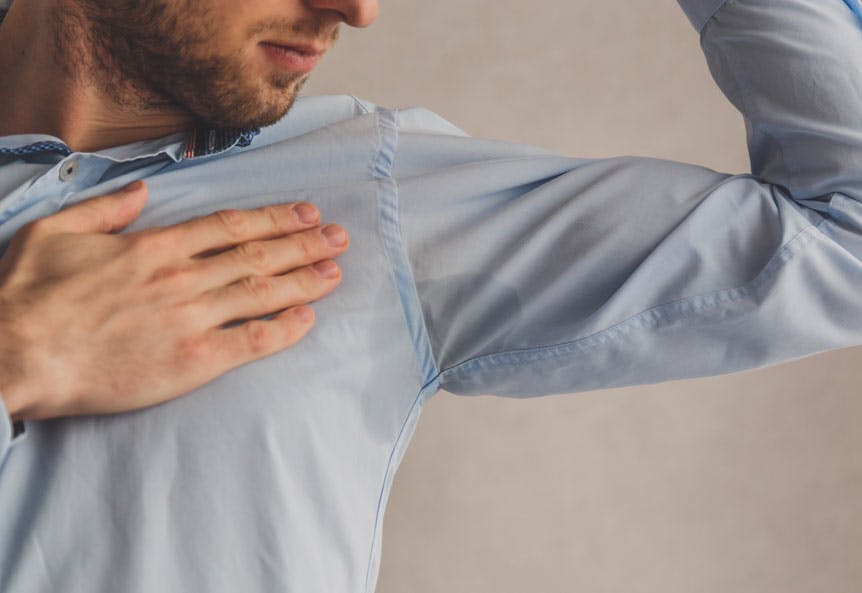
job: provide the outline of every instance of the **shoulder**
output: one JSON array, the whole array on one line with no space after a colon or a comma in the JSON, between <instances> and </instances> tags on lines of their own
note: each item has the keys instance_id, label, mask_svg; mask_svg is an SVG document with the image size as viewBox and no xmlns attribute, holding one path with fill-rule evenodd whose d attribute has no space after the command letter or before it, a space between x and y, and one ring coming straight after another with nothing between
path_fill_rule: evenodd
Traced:
<instances>
[{"instance_id":1,"label":"shoulder","mask_svg":"<svg viewBox=\"0 0 862 593\"><path fill-rule=\"evenodd\" d=\"M374 127L379 125L392 126L403 132L419 132L458 136L468 136L465 132L433 111L420 107L398 108L388 108L351 95L300 96L283 119L274 125L262 130L260 142L268 144L293 138L329 127L359 124L356 120L369 120L362 123Z\"/></svg>"}]
</instances>

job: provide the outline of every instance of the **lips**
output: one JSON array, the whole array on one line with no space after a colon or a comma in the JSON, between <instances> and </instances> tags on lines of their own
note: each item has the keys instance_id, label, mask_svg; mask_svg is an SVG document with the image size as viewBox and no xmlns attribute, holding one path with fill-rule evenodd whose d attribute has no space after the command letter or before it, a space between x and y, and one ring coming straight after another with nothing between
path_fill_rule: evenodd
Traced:
<instances>
[{"instance_id":1,"label":"lips","mask_svg":"<svg viewBox=\"0 0 862 593\"><path fill-rule=\"evenodd\" d=\"M262 42L260 45L271 60L281 67L296 72L307 73L312 71L319 61L327 49L325 48L313 45L291 44L284 44L277 42Z\"/></svg>"}]
</instances>

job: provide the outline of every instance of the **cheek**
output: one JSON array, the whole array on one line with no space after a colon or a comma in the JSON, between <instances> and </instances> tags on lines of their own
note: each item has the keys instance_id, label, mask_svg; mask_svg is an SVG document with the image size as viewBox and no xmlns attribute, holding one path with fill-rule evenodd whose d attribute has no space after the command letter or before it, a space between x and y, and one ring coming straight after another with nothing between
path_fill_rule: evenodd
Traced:
<instances>
[{"instance_id":1,"label":"cheek","mask_svg":"<svg viewBox=\"0 0 862 593\"><path fill-rule=\"evenodd\" d=\"M267 68L266 57L261 48L254 44L246 44L239 53L235 54L233 62L235 67L239 69L238 74L240 78L253 83L258 81L262 81L271 74Z\"/></svg>"},{"instance_id":2,"label":"cheek","mask_svg":"<svg viewBox=\"0 0 862 593\"><path fill-rule=\"evenodd\" d=\"M247 32L238 27L235 24L222 29L216 29L217 32L212 36L212 41L214 53L224 56L249 55L257 44L252 40L248 38Z\"/></svg>"},{"instance_id":3,"label":"cheek","mask_svg":"<svg viewBox=\"0 0 862 593\"><path fill-rule=\"evenodd\" d=\"M213 56L225 57L238 55L247 51L247 47L254 43L249 38L250 17L242 7L246 2L253 3L253 0L244 0L240 2L234 2L232 7L220 0L195 0L195 6L187 11L189 24L187 28L194 28L202 33L202 38L206 40L206 48L203 53ZM178 20L183 20L180 16L176 15Z\"/></svg>"}]
</instances>

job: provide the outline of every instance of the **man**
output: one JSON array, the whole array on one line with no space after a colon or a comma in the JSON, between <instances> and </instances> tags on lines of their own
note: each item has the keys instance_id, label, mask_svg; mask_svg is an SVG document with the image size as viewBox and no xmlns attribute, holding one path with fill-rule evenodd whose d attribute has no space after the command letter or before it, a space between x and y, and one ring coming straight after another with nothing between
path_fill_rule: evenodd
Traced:
<instances>
[{"instance_id":1,"label":"man","mask_svg":"<svg viewBox=\"0 0 862 593\"><path fill-rule=\"evenodd\" d=\"M29 153L22 149L61 138L68 149L104 150L85 129L36 138L12 138L19 153L0 175L16 207L46 203L15 227L57 209L65 183L81 183L65 194L70 204L144 177L152 190L148 208L130 231L176 222L229 205L249 207L286 199L311 201L350 230L354 245L343 259L346 285L318 305L318 328L294 349L243 367L170 404L128 414L28 423L27 437L8 452L0 481L3 590L373 590L379 556L379 524L391 479L426 398L441 386L453 391L527 395L731 371L859 342L859 194L858 102L860 77L858 25L842 2L683 3L703 38L714 74L751 124L755 177L731 177L684 165L639 159L567 160L536 150L468 139L425 112L394 113L352 100L304 100L284 120L249 143L217 154L179 159L182 138L148 145L105 156ZM305 18L355 20L364 3L245 2L241 13L225 14L219 2L201 2L214 25L239 22L241 50L228 44L224 56L237 56L270 43L263 22L289 21L274 41L294 43L288 32ZM170 49L170 27L157 27L159 14L193 32L204 14L154 10L85 3L93 20L116 30L139 10L151 26L119 31L122 41L141 29ZM790 91L818 74L818 101ZM199 89L181 103L201 117L232 125L195 104ZM311 59L281 56L295 72ZM147 40L133 39L138 58ZM35 237L52 235L56 222Z\"/></svg>"}]
</instances>

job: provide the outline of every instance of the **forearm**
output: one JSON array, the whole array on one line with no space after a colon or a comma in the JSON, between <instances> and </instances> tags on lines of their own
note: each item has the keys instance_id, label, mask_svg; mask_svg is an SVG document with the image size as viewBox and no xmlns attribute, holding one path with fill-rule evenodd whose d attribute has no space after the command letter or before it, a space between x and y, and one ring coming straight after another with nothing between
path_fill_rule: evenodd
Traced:
<instances>
[{"instance_id":1,"label":"forearm","mask_svg":"<svg viewBox=\"0 0 862 593\"><path fill-rule=\"evenodd\" d=\"M837 191L858 201L862 195L862 30L859 19L843 0L678 0L701 35L701 44L711 72L717 84L745 119L752 171L759 178L787 189L792 197L798 200L827 197Z\"/></svg>"}]
</instances>

